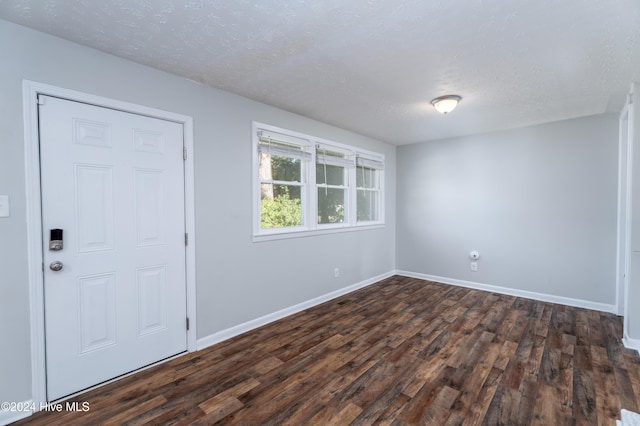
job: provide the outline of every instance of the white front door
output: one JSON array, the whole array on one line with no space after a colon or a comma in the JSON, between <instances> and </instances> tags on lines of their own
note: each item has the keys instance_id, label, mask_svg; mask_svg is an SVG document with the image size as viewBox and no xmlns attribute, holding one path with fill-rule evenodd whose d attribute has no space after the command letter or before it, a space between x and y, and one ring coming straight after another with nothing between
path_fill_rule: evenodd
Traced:
<instances>
[{"instance_id":1,"label":"white front door","mask_svg":"<svg viewBox=\"0 0 640 426\"><path fill-rule=\"evenodd\" d=\"M184 351L187 347L186 312L184 168L183 159L183 126L177 123L48 96L41 96L39 110L42 200L47 396L52 401ZM62 229L62 250L50 250L51 230Z\"/></svg>"}]
</instances>

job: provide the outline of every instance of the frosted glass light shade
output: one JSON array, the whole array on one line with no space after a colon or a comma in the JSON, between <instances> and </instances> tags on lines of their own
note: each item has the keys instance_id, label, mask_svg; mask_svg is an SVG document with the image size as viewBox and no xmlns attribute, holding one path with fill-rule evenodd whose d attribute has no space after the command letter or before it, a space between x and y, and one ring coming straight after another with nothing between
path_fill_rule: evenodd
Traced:
<instances>
[{"instance_id":1,"label":"frosted glass light shade","mask_svg":"<svg viewBox=\"0 0 640 426\"><path fill-rule=\"evenodd\" d=\"M455 109L457 105L462 98L456 95L446 95L448 96L443 96L433 99L431 102L435 109L442 114L446 114L450 112Z\"/></svg>"}]
</instances>

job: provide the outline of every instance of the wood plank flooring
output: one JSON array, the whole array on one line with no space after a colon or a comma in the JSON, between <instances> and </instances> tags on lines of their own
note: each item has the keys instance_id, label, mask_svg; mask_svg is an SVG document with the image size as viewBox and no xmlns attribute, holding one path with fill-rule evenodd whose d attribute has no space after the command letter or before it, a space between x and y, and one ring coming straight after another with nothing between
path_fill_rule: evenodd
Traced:
<instances>
[{"instance_id":1,"label":"wood plank flooring","mask_svg":"<svg viewBox=\"0 0 640 426\"><path fill-rule=\"evenodd\" d=\"M348 425L384 424L389 425L614 425L622 408L640 412L640 356L623 347L621 318L610 314L452 286L397 276L208 348L173 360L78 396L73 401L90 402L89 412L38 413L16 424L48 425L55 424L137 424Z\"/></svg>"}]
</instances>

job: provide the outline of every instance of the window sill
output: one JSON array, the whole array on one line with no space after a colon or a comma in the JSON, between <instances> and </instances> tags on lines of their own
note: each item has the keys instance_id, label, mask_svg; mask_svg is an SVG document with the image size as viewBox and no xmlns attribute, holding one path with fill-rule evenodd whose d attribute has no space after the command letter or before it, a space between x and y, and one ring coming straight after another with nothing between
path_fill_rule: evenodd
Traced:
<instances>
[{"instance_id":1,"label":"window sill","mask_svg":"<svg viewBox=\"0 0 640 426\"><path fill-rule=\"evenodd\" d=\"M376 222L353 226L345 226L325 228L310 230L303 230L284 232L280 232L265 234L253 235L252 240L254 243L267 241L289 239L295 238L310 237L320 235L332 234L356 231L360 231L384 228L385 226L385 222Z\"/></svg>"}]
</instances>

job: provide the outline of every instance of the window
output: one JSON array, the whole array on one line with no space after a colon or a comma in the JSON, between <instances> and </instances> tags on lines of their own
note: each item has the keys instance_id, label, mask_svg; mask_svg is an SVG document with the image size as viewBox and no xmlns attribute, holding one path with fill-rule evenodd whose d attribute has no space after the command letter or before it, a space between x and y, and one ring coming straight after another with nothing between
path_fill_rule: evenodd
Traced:
<instances>
[{"instance_id":1,"label":"window","mask_svg":"<svg viewBox=\"0 0 640 426\"><path fill-rule=\"evenodd\" d=\"M316 152L316 176L317 198L317 224L341 223L345 223L345 215L348 222L349 204L349 169L355 165L354 161L348 159L349 154L327 146L317 145Z\"/></svg>"},{"instance_id":2,"label":"window","mask_svg":"<svg viewBox=\"0 0 640 426\"><path fill-rule=\"evenodd\" d=\"M359 156L356 162L357 166L356 175L357 199L357 222L379 221L379 215L380 195L381 187L380 183L381 171L384 170L384 163L377 160Z\"/></svg>"},{"instance_id":3,"label":"window","mask_svg":"<svg viewBox=\"0 0 640 426\"><path fill-rule=\"evenodd\" d=\"M299 227L304 225L303 200L306 185L304 175L305 163L312 157L305 148L304 141L296 141L295 139L271 132L262 131L258 135L258 176L260 187L260 225L262 229Z\"/></svg>"},{"instance_id":4,"label":"window","mask_svg":"<svg viewBox=\"0 0 640 426\"><path fill-rule=\"evenodd\" d=\"M335 232L384 225L383 207L384 169L384 156L345 145L254 122L254 241L305 235L312 233Z\"/></svg>"}]
</instances>

